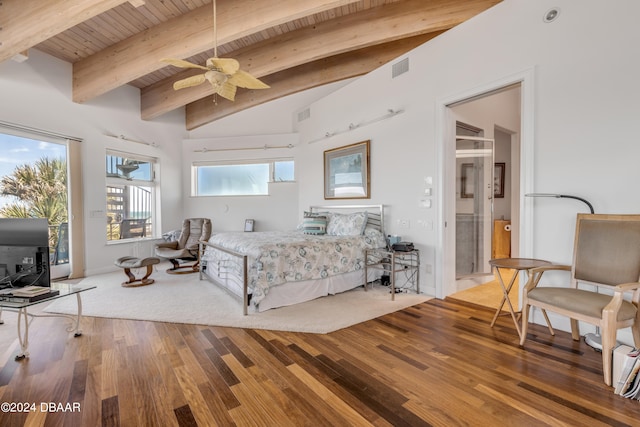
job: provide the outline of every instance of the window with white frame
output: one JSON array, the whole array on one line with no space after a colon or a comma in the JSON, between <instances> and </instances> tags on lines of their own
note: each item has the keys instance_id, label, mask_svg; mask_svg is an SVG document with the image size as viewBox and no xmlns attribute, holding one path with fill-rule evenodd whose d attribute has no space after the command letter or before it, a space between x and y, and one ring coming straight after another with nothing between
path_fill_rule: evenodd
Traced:
<instances>
[{"instance_id":1,"label":"window with white frame","mask_svg":"<svg viewBox=\"0 0 640 427\"><path fill-rule=\"evenodd\" d=\"M192 167L192 196L198 197L203 196L241 196L268 195L268 184L272 182L289 182L294 180L294 161L290 159L271 159L268 160L225 162L195 162Z\"/></svg>"},{"instance_id":2,"label":"window with white frame","mask_svg":"<svg viewBox=\"0 0 640 427\"><path fill-rule=\"evenodd\" d=\"M155 215L155 194L156 190L155 171L156 159L121 152L107 151L106 157L107 241L113 241L136 238L153 237L153 226Z\"/></svg>"}]
</instances>

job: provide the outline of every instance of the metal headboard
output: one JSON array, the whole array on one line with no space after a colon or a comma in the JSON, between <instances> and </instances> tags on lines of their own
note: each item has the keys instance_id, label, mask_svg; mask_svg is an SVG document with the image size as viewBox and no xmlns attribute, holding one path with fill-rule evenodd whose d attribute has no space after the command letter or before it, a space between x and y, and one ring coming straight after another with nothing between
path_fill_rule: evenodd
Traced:
<instances>
[{"instance_id":1,"label":"metal headboard","mask_svg":"<svg viewBox=\"0 0 640 427\"><path fill-rule=\"evenodd\" d=\"M384 223L384 205L334 205L310 206L310 212L331 211L340 211L349 213L367 211L367 225L375 228L381 231L386 238Z\"/></svg>"}]
</instances>

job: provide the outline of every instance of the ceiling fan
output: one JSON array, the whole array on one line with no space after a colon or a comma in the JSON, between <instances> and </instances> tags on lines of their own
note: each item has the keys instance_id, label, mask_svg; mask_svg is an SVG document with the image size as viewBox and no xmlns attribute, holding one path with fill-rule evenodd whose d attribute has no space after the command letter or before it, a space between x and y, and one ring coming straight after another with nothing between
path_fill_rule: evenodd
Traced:
<instances>
[{"instance_id":1,"label":"ceiling fan","mask_svg":"<svg viewBox=\"0 0 640 427\"><path fill-rule=\"evenodd\" d=\"M217 94L230 101L234 101L237 87L252 89L265 89L270 87L244 70L240 70L240 66L237 60L230 58L218 58L217 51L217 33L216 10L216 0L213 0L214 47L214 57L207 59L205 66L199 65L180 59L166 58L161 60L179 68L193 68L206 71L202 74L199 74L174 82L173 86L174 90L177 90L199 85L207 81L212 85L214 92L214 103L216 100L215 95Z\"/></svg>"}]
</instances>

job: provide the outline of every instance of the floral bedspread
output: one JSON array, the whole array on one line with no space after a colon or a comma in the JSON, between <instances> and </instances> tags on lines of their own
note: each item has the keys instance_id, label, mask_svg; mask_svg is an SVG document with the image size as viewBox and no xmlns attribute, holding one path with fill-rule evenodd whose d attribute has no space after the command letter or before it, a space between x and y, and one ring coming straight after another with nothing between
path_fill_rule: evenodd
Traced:
<instances>
[{"instance_id":1,"label":"floral bedspread","mask_svg":"<svg viewBox=\"0 0 640 427\"><path fill-rule=\"evenodd\" d=\"M364 235L351 236L308 235L297 230L292 231L258 232L240 232L218 233L211 236L209 243L248 255L248 284L252 297L252 305L257 305L265 296L271 287L290 282L324 278L353 271L364 269L364 248L377 248L385 245L384 235L376 230L367 230ZM241 275L241 266L228 261L234 256L207 247L202 259L211 267L215 264L228 262L228 268L233 269L235 274Z\"/></svg>"}]
</instances>

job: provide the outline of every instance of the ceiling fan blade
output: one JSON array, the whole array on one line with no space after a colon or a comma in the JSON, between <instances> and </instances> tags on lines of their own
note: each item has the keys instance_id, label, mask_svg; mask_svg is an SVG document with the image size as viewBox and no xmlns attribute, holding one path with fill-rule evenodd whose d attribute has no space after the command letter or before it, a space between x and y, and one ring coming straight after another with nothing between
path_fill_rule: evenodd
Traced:
<instances>
[{"instance_id":1,"label":"ceiling fan blade","mask_svg":"<svg viewBox=\"0 0 640 427\"><path fill-rule=\"evenodd\" d=\"M206 79L204 74L199 74L194 76L193 76L174 82L173 86L174 90L177 90L190 87L199 85L203 83Z\"/></svg>"},{"instance_id":2,"label":"ceiling fan blade","mask_svg":"<svg viewBox=\"0 0 640 427\"><path fill-rule=\"evenodd\" d=\"M229 100L230 101L234 101L237 88L232 84L228 81L225 82L225 83L221 85L217 93L224 98Z\"/></svg>"},{"instance_id":3,"label":"ceiling fan blade","mask_svg":"<svg viewBox=\"0 0 640 427\"><path fill-rule=\"evenodd\" d=\"M270 87L258 79L246 72L241 70L239 70L229 78L229 82L239 87L251 89L265 89Z\"/></svg>"},{"instance_id":4,"label":"ceiling fan blade","mask_svg":"<svg viewBox=\"0 0 640 427\"><path fill-rule=\"evenodd\" d=\"M162 61L179 68L195 68L209 71L209 68L196 64L191 63L187 61L178 59L170 58L163 58Z\"/></svg>"},{"instance_id":5,"label":"ceiling fan blade","mask_svg":"<svg viewBox=\"0 0 640 427\"><path fill-rule=\"evenodd\" d=\"M239 63L237 60L230 58L207 58L206 64L208 67L213 68L227 75L231 75L237 72L240 68Z\"/></svg>"}]
</instances>

